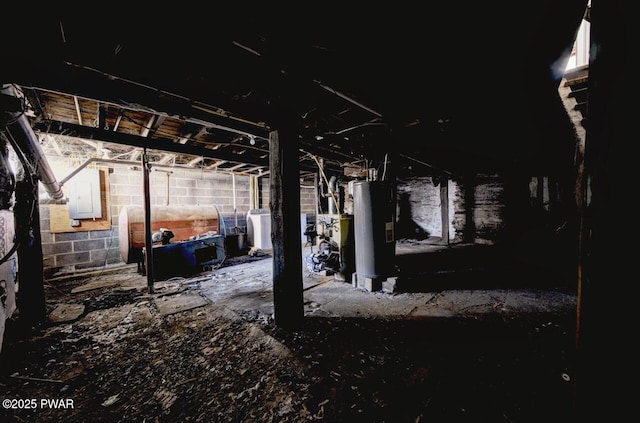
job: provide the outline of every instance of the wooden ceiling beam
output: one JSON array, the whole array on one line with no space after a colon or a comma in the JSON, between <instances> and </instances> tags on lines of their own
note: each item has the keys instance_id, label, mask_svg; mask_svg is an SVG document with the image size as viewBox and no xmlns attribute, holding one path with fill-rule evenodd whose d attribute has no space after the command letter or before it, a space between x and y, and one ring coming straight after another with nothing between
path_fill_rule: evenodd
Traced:
<instances>
[{"instance_id":1,"label":"wooden ceiling beam","mask_svg":"<svg viewBox=\"0 0 640 423\"><path fill-rule=\"evenodd\" d=\"M187 163L188 166L194 166L199 163L203 161L205 159L202 157L196 157Z\"/></svg>"},{"instance_id":2,"label":"wooden ceiling beam","mask_svg":"<svg viewBox=\"0 0 640 423\"><path fill-rule=\"evenodd\" d=\"M81 109L80 109L78 97L75 94L73 97L76 114L79 125L83 125L83 121L81 113Z\"/></svg>"},{"instance_id":3,"label":"wooden ceiling beam","mask_svg":"<svg viewBox=\"0 0 640 423\"><path fill-rule=\"evenodd\" d=\"M63 131L67 135L73 136L88 140L100 140L112 143L127 145L134 147L152 149L160 151L170 152L223 160L236 163L240 162L252 165L257 166L268 166L268 161L263 158L249 155L243 154L241 162L238 155L224 150L214 150L204 147L187 144L179 144L170 139L157 137L153 139L137 135L118 132L106 131L99 128L95 128L62 122L56 122L52 125L35 124L34 131L44 133L56 133L61 134Z\"/></svg>"},{"instance_id":4,"label":"wooden ceiling beam","mask_svg":"<svg viewBox=\"0 0 640 423\"><path fill-rule=\"evenodd\" d=\"M162 164L166 164L175 159L177 155L173 154L165 154L155 163Z\"/></svg>"},{"instance_id":5,"label":"wooden ceiling beam","mask_svg":"<svg viewBox=\"0 0 640 423\"><path fill-rule=\"evenodd\" d=\"M133 161L137 161L140 157L142 153L142 150L138 148L134 149L133 149L130 154L130 160Z\"/></svg>"},{"instance_id":6,"label":"wooden ceiling beam","mask_svg":"<svg viewBox=\"0 0 640 423\"><path fill-rule=\"evenodd\" d=\"M166 118L166 116L152 114L141 132L141 136L145 137L152 136L161 125L162 125Z\"/></svg>"},{"instance_id":7,"label":"wooden ceiling beam","mask_svg":"<svg viewBox=\"0 0 640 423\"><path fill-rule=\"evenodd\" d=\"M264 122L243 117L257 114L267 116L270 111L244 106L222 94L207 93L210 98L222 105L222 107L214 106L158 89L94 70L71 64L60 65L60 66L51 65L47 68L31 74L24 80L20 80L21 75L17 75L16 84L24 88L53 92L65 95L73 92L74 98L83 98L138 111L145 111L167 117L178 117L182 120L240 134L251 135L267 140L270 129Z\"/></svg>"},{"instance_id":8,"label":"wooden ceiling beam","mask_svg":"<svg viewBox=\"0 0 640 423\"><path fill-rule=\"evenodd\" d=\"M199 125L199 128L195 133L190 131L188 132L183 136L178 139L179 144L186 144L189 140L196 139L202 135L207 132L207 128L205 126Z\"/></svg>"},{"instance_id":9,"label":"wooden ceiling beam","mask_svg":"<svg viewBox=\"0 0 640 423\"><path fill-rule=\"evenodd\" d=\"M215 162L206 166L207 169L211 169L216 168L223 164L227 162L228 161L222 160L215 160Z\"/></svg>"},{"instance_id":10,"label":"wooden ceiling beam","mask_svg":"<svg viewBox=\"0 0 640 423\"><path fill-rule=\"evenodd\" d=\"M120 108L119 112L114 125L112 129L114 132L117 131L118 128L122 118L125 112L125 109Z\"/></svg>"},{"instance_id":11,"label":"wooden ceiling beam","mask_svg":"<svg viewBox=\"0 0 640 423\"><path fill-rule=\"evenodd\" d=\"M240 164L237 164L228 168L225 168L226 171L234 171L242 167L246 166L246 164L242 163L238 163Z\"/></svg>"}]
</instances>

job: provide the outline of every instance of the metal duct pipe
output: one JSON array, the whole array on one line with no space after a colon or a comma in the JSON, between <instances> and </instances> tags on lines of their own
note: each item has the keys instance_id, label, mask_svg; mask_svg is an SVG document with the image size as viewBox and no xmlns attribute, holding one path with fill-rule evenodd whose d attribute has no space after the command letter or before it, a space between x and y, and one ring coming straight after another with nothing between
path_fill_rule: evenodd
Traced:
<instances>
[{"instance_id":1,"label":"metal duct pipe","mask_svg":"<svg viewBox=\"0 0 640 423\"><path fill-rule=\"evenodd\" d=\"M336 178L335 176L331 176L329 181L328 188L328 212L331 216L331 214L336 214Z\"/></svg>"},{"instance_id":2,"label":"metal duct pipe","mask_svg":"<svg viewBox=\"0 0 640 423\"><path fill-rule=\"evenodd\" d=\"M3 112L7 115L9 122L6 126L8 132L12 139L11 141L16 143L34 169L40 181L52 199L59 200L64 197L61 187L56 178L44 155L36 135L33 130L23 110L6 110ZM18 98L17 90L11 85L5 85L0 90L0 94L12 96Z\"/></svg>"}]
</instances>

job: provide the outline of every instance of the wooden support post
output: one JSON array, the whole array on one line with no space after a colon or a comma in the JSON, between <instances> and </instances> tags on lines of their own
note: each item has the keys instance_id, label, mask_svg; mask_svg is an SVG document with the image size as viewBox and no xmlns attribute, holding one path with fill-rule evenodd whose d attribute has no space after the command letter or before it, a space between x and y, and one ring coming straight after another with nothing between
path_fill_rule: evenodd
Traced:
<instances>
[{"instance_id":1,"label":"wooden support post","mask_svg":"<svg viewBox=\"0 0 640 423\"><path fill-rule=\"evenodd\" d=\"M463 185L464 187L464 197L465 219L465 225L463 233L463 238L464 242L471 243L475 242L476 233L475 218L475 177L471 173L465 176Z\"/></svg>"},{"instance_id":2,"label":"wooden support post","mask_svg":"<svg viewBox=\"0 0 640 423\"><path fill-rule=\"evenodd\" d=\"M148 161L147 149L145 148L142 155L143 190L144 204L145 238L145 260L148 294L154 294L154 277L152 240L151 223L151 210L149 174L151 170Z\"/></svg>"},{"instance_id":3,"label":"wooden support post","mask_svg":"<svg viewBox=\"0 0 640 423\"><path fill-rule=\"evenodd\" d=\"M317 229L317 225L319 220L319 203L320 205L318 189L319 183L318 173L316 172L313 177L314 197L314 223L315 227L314 231L318 230ZM311 250L313 251L313 243L316 240L315 235L312 240L312 246Z\"/></svg>"},{"instance_id":4,"label":"wooden support post","mask_svg":"<svg viewBox=\"0 0 640 423\"><path fill-rule=\"evenodd\" d=\"M263 178L259 177L261 178L257 178L256 183L256 203L257 207L255 208L261 209L265 208L264 205L264 201L262 193L263 183Z\"/></svg>"},{"instance_id":5,"label":"wooden support post","mask_svg":"<svg viewBox=\"0 0 640 423\"><path fill-rule=\"evenodd\" d=\"M537 176L536 197L536 210L535 210L538 214L542 215L544 211L544 197L545 193L544 186L545 176Z\"/></svg>"},{"instance_id":6,"label":"wooden support post","mask_svg":"<svg viewBox=\"0 0 640 423\"><path fill-rule=\"evenodd\" d=\"M257 194L256 186L257 188L257 177L254 175L250 175L249 178L249 209L256 209L257 207L257 197L256 192Z\"/></svg>"},{"instance_id":7,"label":"wooden support post","mask_svg":"<svg viewBox=\"0 0 640 423\"><path fill-rule=\"evenodd\" d=\"M17 182L15 193L17 202L14 207L14 213L16 225L16 233L20 243L17 250L19 271L19 294L17 298L20 319L25 325L34 326L43 323L46 318L46 304L44 290L44 280L43 255L41 241L38 188L38 182L36 178L31 179L29 175L25 175L25 179Z\"/></svg>"},{"instance_id":8,"label":"wooden support post","mask_svg":"<svg viewBox=\"0 0 640 423\"><path fill-rule=\"evenodd\" d=\"M629 81L634 81L637 75L632 62L631 35L635 27L633 8L630 3L611 1L593 1L591 8L591 56L589 66L587 130L585 148L585 166L590 195L583 193L584 199L580 245L580 266L578 274L577 329L578 364L573 382L577 388L577 421L596 420L621 421L636 410L635 397L624 382L636 359L634 334L637 329L637 303L633 290L638 269L633 244L636 234L633 211L628 218L626 204L634 198L636 183L633 171L636 159L635 154L630 154L629 144L637 130L637 109L628 106L633 95L629 91Z\"/></svg>"},{"instance_id":9,"label":"wooden support post","mask_svg":"<svg viewBox=\"0 0 640 423\"><path fill-rule=\"evenodd\" d=\"M298 138L296 132L287 132L285 128L270 132L270 200L273 258L273 285L275 322L278 326L289 329L294 329L301 325L304 317L302 271L302 248L300 222L300 196Z\"/></svg>"},{"instance_id":10,"label":"wooden support post","mask_svg":"<svg viewBox=\"0 0 640 423\"><path fill-rule=\"evenodd\" d=\"M549 215L552 219L552 221L555 221L559 214L558 209L558 196L557 181L555 177L549 175L548 180ZM562 216L559 217L562 218Z\"/></svg>"}]
</instances>

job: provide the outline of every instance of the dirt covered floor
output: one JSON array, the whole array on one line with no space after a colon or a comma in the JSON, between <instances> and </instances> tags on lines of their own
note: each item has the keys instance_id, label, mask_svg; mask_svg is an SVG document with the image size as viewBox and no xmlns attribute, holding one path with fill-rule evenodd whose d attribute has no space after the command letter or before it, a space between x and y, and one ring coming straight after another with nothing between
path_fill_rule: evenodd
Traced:
<instances>
[{"instance_id":1,"label":"dirt covered floor","mask_svg":"<svg viewBox=\"0 0 640 423\"><path fill-rule=\"evenodd\" d=\"M378 313L368 305L356 313L341 313L328 306L339 301L319 294L319 289L327 289L335 283L323 277L305 283L305 318L302 328L289 332L275 326L271 316L270 258L265 256L188 278L174 278L157 284L153 296L147 293L145 279L132 270L46 284L48 323L31 331L20 327L17 319L9 321L0 363L0 422L357 422L516 422L573 421L574 319L571 295L549 292L561 307L507 309L520 294L510 293L510 301L492 292L482 304L465 299L465 313L448 306L443 292L426 296L364 293L386 311L415 300L416 304L437 305L439 313L415 312L416 305L396 314ZM248 290L240 289L244 279L258 281ZM345 292L355 288L343 283Z\"/></svg>"}]
</instances>

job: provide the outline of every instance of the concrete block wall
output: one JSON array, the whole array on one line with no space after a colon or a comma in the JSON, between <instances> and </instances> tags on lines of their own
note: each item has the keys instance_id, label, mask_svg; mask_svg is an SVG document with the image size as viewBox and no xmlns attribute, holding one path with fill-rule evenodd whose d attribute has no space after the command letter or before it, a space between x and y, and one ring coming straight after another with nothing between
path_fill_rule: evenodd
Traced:
<instances>
[{"instance_id":1,"label":"concrete block wall","mask_svg":"<svg viewBox=\"0 0 640 423\"><path fill-rule=\"evenodd\" d=\"M235 212L233 198L233 176L228 173L177 168L153 168L149 176L150 203L152 207L156 205L193 206L209 206L216 207L222 218L221 231L233 229L237 216L238 226L242 228L246 227L246 215L249 209L249 176L235 175ZM132 205L143 205L144 201L142 189L143 177L140 167L112 166L113 170L109 177L111 200L111 210L114 226L118 225L117 219L122 207ZM171 172L167 178L167 171Z\"/></svg>"},{"instance_id":2,"label":"concrete block wall","mask_svg":"<svg viewBox=\"0 0 640 423\"><path fill-rule=\"evenodd\" d=\"M463 241L463 236L467 223L467 205L465 201L465 189L474 189L474 204L470 205L473 209L473 223L475 227L475 237L473 242L485 244L494 244L499 237L503 226L504 201L502 197L504 186L498 177L483 176L476 179L474 184L469 187L460 181L454 180L448 180L449 200L449 237L451 243L458 243ZM398 238L418 239L432 236L440 238L442 226L440 198L440 186L435 186L432 177L420 177L398 182L397 189L397 215L396 230Z\"/></svg>"},{"instance_id":3,"label":"concrete block wall","mask_svg":"<svg viewBox=\"0 0 640 423\"><path fill-rule=\"evenodd\" d=\"M442 237L441 198L440 185L436 185L432 177L417 177L409 180L399 181L397 185L397 205L396 232L398 238L417 239L425 239L429 237ZM457 181L447 180L448 190L449 236L450 242L461 242L461 237L459 217L461 203L459 199L462 195L461 189Z\"/></svg>"},{"instance_id":4,"label":"concrete block wall","mask_svg":"<svg viewBox=\"0 0 640 423\"><path fill-rule=\"evenodd\" d=\"M467 212L465 198L465 193L467 186L461 181L449 181L454 186L450 185L449 196L453 206L450 206L450 223L452 230L450 233L450 243L457 243L464 242L464 233L466 226Z\"/></svg>"},{"instance_id":5,"label":"concrete block wall","mask_svg":"<svg viewBox=\"0 0 640 423\"><path fill-rule=\"evenodd\" d=\"M44 259L45 277L49 278L89 270L96 270L124 265L120 255L118 234L119 214L123 207L133 205L143 205L143 177L141 166L133 166L129 164L111 164L105 165L97 165L108 170L110 217L110 228L106 230L80 231L53 233L50 229L50 213L46 193L40 185L40 217L42 244ZM158 205L210 205L216 207L222 219L221 232L232 230L236 223L243 231L246 227L246 216L250 206L249 195L249 176L235 174L235 212L234 208L232 175L228 173L181 168L152 167L149 177L151 207ZM68 175L82 163L78 161L48 159L56 177L60 179ZM301 194L301 211L312 214L314 209L314 198L306 187ZM261 202L268 210L269 198L269 182L266 178L259 193L262 197Z\"/></svg>"},{"instance_id":6,"label":"concrete block wall","mask_svg":"<svg viewBox=\"0 0 640 423\"><path fill-rule=\"evenodd\" d=\"M493 244L499 240L501 231L503 226L503 216L505 205L502 198L504 190L504 186L501 181L489 178L485 178L478 181L475 187L475 199L474 220L476 232L476 238L475 242L482 243Z\"/></svg>"},{"instance_id":7,"label":"concrete block wall","mask_svg":"<svg viewBox=\"0 0 640 423\"><path fill-rule=\"evenodd\" d=\"M41 231L43 255L43 262L45 277L50 277L106 266L112 266L116 264L124 264L120 257L117 226L109 230L69 232L65 233L52 233L49 229L49 208L45 205L40 205Z\"/></svg>"},{"instance_id":8,"label":"concrete block wall","mask_svg":"<svg viewBox=\"0 0 640 423\"><path fill-rule=\"evenodd\" d=\"M301 213L305 213L307 217L307 222L310 223L314 222L316 211L316 189L312 186L304 185L301 186L300 195Z\"/></svg>"},{"instance_id":9,"label":"concrete block wall","mask_svg":"<svg viewBox=\"0 0 640 423\"><path fill-rule=\"evenodd\" d=\"M431 236L440 237L442 226L440 202L440 190L439 186L435 186L431 177L421 177L408 180L397 181L397 190L396 229L396 237L399 239L405 238L410 239L425 239Z\"/></svg>"},{"instance_id":10,"label":"concrete block wall","mask_svg":"<svg viewBox=\"0 0 640 423\"><path fill-rule=\"evenodd\" d=\"M141 167L124 164L108 164L110 227L103 230L51 233L50 228L49 206L46 201L46 195L41 186L40 222L44 258L45 278L86 270L124 265L119 250L118 227L119 214L124 206L143 205L142 178ZM246 215L250 208L249 193L249 176L235 175L235 214L233 203L233 183L231 174L197 169L156 167L150 174L151 205L210 205L216 207L222 218L221 232L230 231L237 224L243 231L246 227ZM398 182L397 237L417 238L441 235L440 190L428 176ZM474 206L475 243L495 243L503 224L504 203L502 198L503 186L498 177L476 178L474 185ZM466 223L465 186L461 181L449 180L450 243L461 242ZM315 216L315 187L302 185L300 194L301 212L307 214L307 222L312 222ZM80 163L49 161L58 180L72 172ZM259 192L262 208L269 209L269 178L264 176L261 180Z\"/></svg>"},{"instance_id":11,"label":"concrete block wall","mask_svg":"<svg viewBox=\"0 0 640 423\"><path fill-rule=\"evenodd\" d=\"M448 206L449 220L449 242L452 243L462 242L462 232L458 232L457 227L456 221L457 213L455 206L456 200L462 193L459 183L453 180L448 180L448 197L449 202Z\"/></svg>"},{"instance_id":12,"label":"concrete block wall","mask_svg":"<svg viewBox=\"0 0 640 423\"><path fill-rule=\"evenodd\" d=\"M316 210L316 189L310 185L301 185L300 190L300 201L301 213L305 213L307 218L307 222L312 223L315 216ZM270 179L267 177L261 177L261 183L260 192L262 208L269 210L270 192Z\"/></svg>"}]
</instances>

